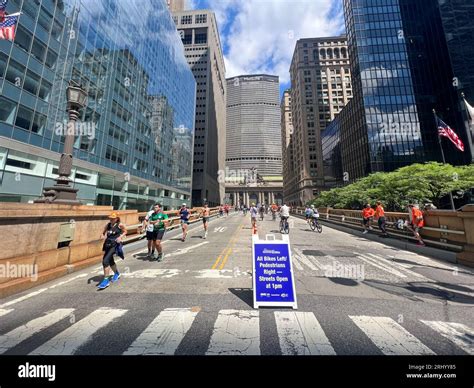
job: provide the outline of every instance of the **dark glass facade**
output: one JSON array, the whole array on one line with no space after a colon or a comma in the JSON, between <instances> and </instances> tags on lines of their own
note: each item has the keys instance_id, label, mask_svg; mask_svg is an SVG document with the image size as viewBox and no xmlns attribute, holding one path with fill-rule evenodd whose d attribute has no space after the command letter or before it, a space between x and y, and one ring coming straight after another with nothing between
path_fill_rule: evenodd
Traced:
<instances>
[{"instance_id":1,"label":"dark glass facade","mask_svg":"<svg viewBox=\"0 0 474 388\"><path fill-rule=\"evenodd\" d=\"M452 84L452 73L437 0L344 0L344 10L352 70L353 90L355 103L351 106L351 125L341 131L341 151L343 167L349 174L350 181L377 171L392 171L407 164L432 160L441 160L441 156L432 109L436 109L439 115L455 129L467 144L467 138L460 113L459 102ZM458 153L444 142L448 161L455 164L462 164L471 160L469 146L465 153Z\"/></svg>"},{"instance_id":2,"label":"dark glass facade","mask_svg":"<svg viewBox=\"0 0 474 388\"><path fill-rule=\"evenodd\" d=\"M81 113L74 149L75 169L72 177L80 198L87 202L124 208L147 208L152 202L161 201L170 208L190 199L194 129L196 83L184 55L183 45L164 0L133 1L129 2L76 0L10 0L6 12L22 12L14 43L0 40L0 168L3 178L0 187L0 200L30 200L40 195L43 187L51 184L64 140L64 129L67 125L65 93L68 81L72 79L84 86L88 93L88 103ZM13 173L22 179L10 179Z\"/></svg>"}]
</instances>

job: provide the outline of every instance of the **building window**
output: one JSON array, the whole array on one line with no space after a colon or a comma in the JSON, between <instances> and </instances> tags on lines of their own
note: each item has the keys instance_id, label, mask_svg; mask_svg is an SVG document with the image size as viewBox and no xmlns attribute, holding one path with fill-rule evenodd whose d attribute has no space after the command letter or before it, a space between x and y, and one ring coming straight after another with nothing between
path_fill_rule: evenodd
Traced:
<instances>
[{"instance_id":1,"label":"building window","mask_svg":"<svg viewBox=\"0 0 474 388\"><path fill-rule=\"evenodd\" d=\"M207 22L207 15L205 14L200 14L195 16L195 23L198 24L202 24Z\"/></svg>"},{"instance_id":2,"label":"building window","mask_svg":"<svg viewBox=\"0 0 474 388\"><path fill-rule=\"evenodd\" d=\"M187 16L182 16L181 19L181 24L185 25L186 24L192 24L192 15L185 15Z\"/></svg>"}]
</instances>

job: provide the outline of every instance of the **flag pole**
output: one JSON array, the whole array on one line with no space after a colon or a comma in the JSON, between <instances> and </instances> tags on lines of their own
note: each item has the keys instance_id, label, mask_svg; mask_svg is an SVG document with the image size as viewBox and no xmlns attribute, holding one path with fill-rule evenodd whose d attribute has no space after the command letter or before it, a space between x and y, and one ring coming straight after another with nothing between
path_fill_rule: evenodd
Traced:
<instances>
[{"instance_id":1,"label":"flag pole","mask_svg":"<svg viewBox=\"0 0 474 388\"><path fill-rule=\"evenodd\" d=\"M445 166L446 164L446 162L443 148L442 143L441 137L439 134L439 130L437 127L437 131L438 141L440 146L443 163ZM455 211L454 199L453 198L452 191L449 192L449 193L452 210ZM433 109L433 113L435 120L436 125L438 123L437 118L436 111L437 110Z\"/></svg>"}]
</instances>

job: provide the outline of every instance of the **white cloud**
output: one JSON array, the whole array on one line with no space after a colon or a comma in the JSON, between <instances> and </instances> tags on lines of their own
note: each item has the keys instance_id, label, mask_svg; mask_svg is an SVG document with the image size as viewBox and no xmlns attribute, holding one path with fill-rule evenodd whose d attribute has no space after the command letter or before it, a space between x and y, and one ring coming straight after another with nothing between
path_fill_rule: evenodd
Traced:
<instances>
[{"instance_id":1,"label":"white cloud","mask_svg":"<svg viewBox=\"0 0 474 388\"><path fill-rule=\"evenodd\" d=\"M330 16L330 12L333 6L339 4L341 0L208 0L209 8L215 12L218 21L222 44L225 46L226 78L242 74L265 73L279 75L282 83L289 83L289 69L296 41L301 38L332 36L340 34L343 29L343 18L340 12Z\"/></svg>"}]
</instances>

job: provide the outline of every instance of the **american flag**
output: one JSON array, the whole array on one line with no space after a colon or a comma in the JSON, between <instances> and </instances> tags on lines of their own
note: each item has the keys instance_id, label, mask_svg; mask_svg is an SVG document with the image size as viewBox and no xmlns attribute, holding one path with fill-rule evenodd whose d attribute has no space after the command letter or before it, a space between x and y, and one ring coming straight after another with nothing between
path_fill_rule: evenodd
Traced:
<instances>
[{"instance_id":1,"label":"american flag","mask_svg":"<svg viewBox=\"0 0 474 388\"><path fill-rule=\"evenodd\" d=\"M464 145L463 143L456 133L445 123L438 117L436 116L437 121L438 133L439 136L447 137L460 151L464 151Z\"/></svg>"},{"instance_id":2,"label":"american flag","mask_svg":"<svg viewBox=\"0 0 474 388\"><path fill-rule=\"evenodd\" d=\"M16 26L18 21L18 16L5 16L4 20L0 22L0 40L8 40L13 41L15 37Z\"/></svg>"},{"instance_id":3,"label":"american flag","mask_svg":"<svg viewBox=\"0 0 474 388\"><path fill-rule=\"evenodd\" d=\"M0 11L4 11L8 2L8 0L0 0Z\"/></svg>"}]
</instances>

